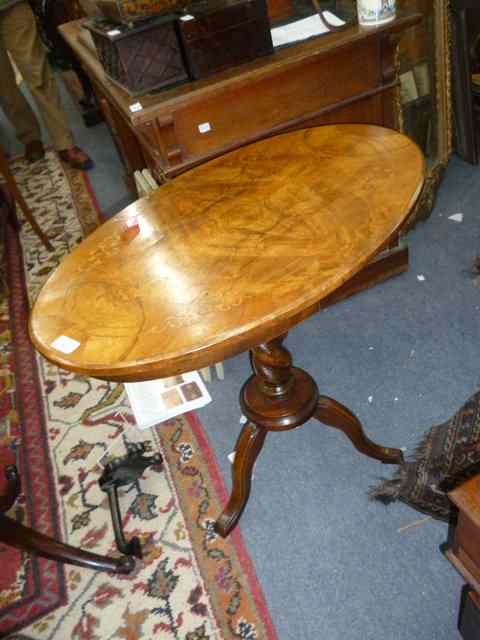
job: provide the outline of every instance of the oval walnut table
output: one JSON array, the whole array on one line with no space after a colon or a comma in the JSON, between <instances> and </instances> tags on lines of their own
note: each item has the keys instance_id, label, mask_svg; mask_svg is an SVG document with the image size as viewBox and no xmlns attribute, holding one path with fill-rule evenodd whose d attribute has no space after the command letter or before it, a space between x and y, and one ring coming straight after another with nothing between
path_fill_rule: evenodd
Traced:
<instances>
[{"instance_id":1,"label":"oval walnut table","mask_svg":"<svg viewBox=\"0 0 480 640\"><path fill-rule=\"evenodd\" d=\"M295 131L245 146L194 169L161 187L156 193L133 204L100 227L66 258L46 283L37 300L30 318L30 334L35 347L50 361L71 371L113 381L138 381L166 377L207 366L250 349L254 373L240 391L241 408L247 419L236 444L230 500L214 526L225 537L236 524L249 498L252 469L268 432L294 429L313 417L344 432L360 452L389 464L402 461L401 450L382 447L368 440L358 419L337 401L320 395L316 384L307 372L292 366L292 358L282 343L287 331L314 313L324 298L342 285L384 247L406 219L422 188L425 167L420 150L407 138L392 130L366 125L335 125ZM51 346L62 335L80 344L68 355Z\"/></svg>"}]
</instances>

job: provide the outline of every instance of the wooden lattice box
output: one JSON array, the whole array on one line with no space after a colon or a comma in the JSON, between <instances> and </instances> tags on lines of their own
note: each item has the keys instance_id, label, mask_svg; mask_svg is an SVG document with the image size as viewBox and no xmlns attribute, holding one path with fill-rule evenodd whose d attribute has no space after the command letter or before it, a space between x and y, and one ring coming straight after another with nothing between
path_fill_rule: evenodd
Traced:
<instances>
[{"instance_id":1,"label":"wooden lattice box","mask_svg":"<svg viewBox=\"0 0 480 640\"><path fill-rule=\"evenodd\" d=\"M168 15L158 17L132 25L119 24L93 18L86 21L84 25L91 33L102 65L107 75L134 96L146 93L152 90L173 85L188 80L188 75L184 64L177 32L176 16Z\"/></svg>"}]
</instances>

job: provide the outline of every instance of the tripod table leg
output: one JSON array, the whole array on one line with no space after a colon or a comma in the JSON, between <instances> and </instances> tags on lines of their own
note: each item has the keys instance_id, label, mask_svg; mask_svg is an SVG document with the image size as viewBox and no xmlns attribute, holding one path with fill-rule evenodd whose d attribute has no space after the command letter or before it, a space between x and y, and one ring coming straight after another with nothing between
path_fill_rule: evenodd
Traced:
<instances>
[{"instance_id":1,"label":"tripod table leg","mask_svg":"<svg viewBox=\"0 0 480 640\"><path fill-rule=\"evenodd\" d=\"M242 429L235 448L235 456L232 468L232 491L227 506L217 520L214 526L216 532L225 538L235 526L245 507L250 494L252 473L254 464L263 446L268 431L248 421Z\"/></svg>"},{"instance_id":2,"label":"tripod table leg","mask_svg":"<svg viewBox=\"0 0 480 640\"><path fill-rule=\"evenodd\" d=\"M358 419L348 408L336 401L326 396L320 396L314 416L319 421L342 431L350 440L356 449L363 454L387 464L399 464L403 462L403 454L400 449L390 448L381 446L373 442L366 436L361 423Z\"/></svg>"}]
</instances>

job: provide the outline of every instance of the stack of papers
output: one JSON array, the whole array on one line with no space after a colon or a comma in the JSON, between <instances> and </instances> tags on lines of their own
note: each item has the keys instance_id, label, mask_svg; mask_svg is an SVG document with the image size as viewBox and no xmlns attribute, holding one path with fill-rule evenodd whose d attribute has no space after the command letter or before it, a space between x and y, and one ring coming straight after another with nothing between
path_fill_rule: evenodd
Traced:
<instances>
[{"instance_id":1,"label":"stack of papers","mask_svg":"<svg viewBox=\"0 0 480 640\"><path fill-rule=\"evenodd\" d=\"M202 407L211 402L211 398L199 374L195 371L168 378L150 381L124 384L136 422L138 428L143 430L183 413Z\"/></svg>"},{"instance_id":2,"label":"stack of papers","mask_svg":"<svg viewBox=\"0 0 480 640\"><path fill-rule=\"evenodd\" d=\"M286 25L274 28L271 31L273 46L276 47L294 42L300 41L315 36L330 32L329 29L324 25L319 16L316 14L306 18L301 19ZM327 20L334 26L340 26L346 23L330 12L325 11L324 14Z\"/></svg>"}]
</instances>

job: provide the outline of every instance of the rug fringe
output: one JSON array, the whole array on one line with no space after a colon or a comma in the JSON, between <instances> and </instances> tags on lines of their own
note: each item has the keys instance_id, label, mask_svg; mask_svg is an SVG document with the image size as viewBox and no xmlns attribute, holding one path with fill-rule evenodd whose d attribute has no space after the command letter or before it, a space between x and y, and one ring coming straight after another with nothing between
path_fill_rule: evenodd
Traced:
<instances>
[{"instance_id":1,"label":"rug fringe","mask_svg":"<svg viewBox=\"0 0 480 640\"><path fill-rule=\"evenodd\" d=\"M395 473L391 479L381 478L380 484L370 488L368 492L368 498L371 500L376 500L381 502L386 506L399 499L399 496L407 477L406 468L406 463L404 463Z\"/></svg>"}]
</instances>

